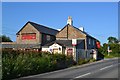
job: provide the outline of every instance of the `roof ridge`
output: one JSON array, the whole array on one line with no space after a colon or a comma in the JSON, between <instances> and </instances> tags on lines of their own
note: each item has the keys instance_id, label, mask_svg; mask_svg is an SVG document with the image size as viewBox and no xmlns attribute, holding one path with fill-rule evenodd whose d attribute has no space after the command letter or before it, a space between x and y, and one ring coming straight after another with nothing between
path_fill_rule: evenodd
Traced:
<instances>
[{"instance_id":1,"label":"roof ridge","mask_svg":"<svg viewBox=\"0 0 120 80\"><path fill-rule=\"evenodd\" d=\"M28 23L32 23L37 25L42 26L46 28L58 31L58 30L45 26L31 21L28 21Z\"/></svg>"}]
</instances>

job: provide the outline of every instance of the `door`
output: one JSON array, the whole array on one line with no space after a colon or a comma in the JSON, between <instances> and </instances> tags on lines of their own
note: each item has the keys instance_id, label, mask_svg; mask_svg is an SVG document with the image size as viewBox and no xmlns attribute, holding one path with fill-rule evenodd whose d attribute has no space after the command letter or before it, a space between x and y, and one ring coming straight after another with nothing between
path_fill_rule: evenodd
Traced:
<instances>
[{"instance_id":1,"label":"door","mask_svg":"<svg viewBox=\"0 0 120 80\"><path fill-rule=\"evenodd\" d=\"M71 48L67 49L67 56L73 56L73 50L74 49Z\"/></svg>"},{"instance_id":2,"label":"door","mask_svg":"<svg viewBox=\"0 0 120 80\"><path fill-rule=\"evenodd\" d=\"M58 48L54 49L53 48L53 53L58 53Z\"/></svg>"}]
</instances>

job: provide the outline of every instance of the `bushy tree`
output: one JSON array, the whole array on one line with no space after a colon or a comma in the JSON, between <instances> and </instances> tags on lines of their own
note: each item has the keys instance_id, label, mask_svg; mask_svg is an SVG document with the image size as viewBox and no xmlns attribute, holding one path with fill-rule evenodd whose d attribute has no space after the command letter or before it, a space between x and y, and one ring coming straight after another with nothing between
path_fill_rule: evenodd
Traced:
<instances>
[{"instance_id":1,"label":"bushy tree","mask_svg":"<svg viewBox=\"0 0 120 80\"><path fill-rule=\"evenodd\" d=\"M107 39L109 44L116 43L118 43L118 39L115 37L109 36L111 37L107 37L109 38Z\"/></svg>"},{"instance_id":2,"label":"bushy tree","mask_svg":"<svg viewBox=\"0 0 120 80\"><path fill-rule=\"evenodd\" d=\"M5 35L1 35L0 38L0 42L11 42L13 41L9 38L11 37L8 37Z\"/></svg>"}]
</instances>

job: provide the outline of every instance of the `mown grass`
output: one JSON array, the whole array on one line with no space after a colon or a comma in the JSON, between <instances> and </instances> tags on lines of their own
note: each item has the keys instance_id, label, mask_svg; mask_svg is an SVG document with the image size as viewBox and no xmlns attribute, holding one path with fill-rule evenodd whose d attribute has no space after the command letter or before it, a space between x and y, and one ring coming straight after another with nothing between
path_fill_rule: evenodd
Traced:
<instances>
[{"instance_id":1,"label":"mown grass","mask_svg":"<svg viewBox=\"0 0 120 80\"><path fill-rule=\"evenodd\" d=\"M106 53L105 55L104 53L104 58L112 58L119 57L120 59L120 53L109 53L109 56L108 53Z\"/></svg>"}]
</instances>

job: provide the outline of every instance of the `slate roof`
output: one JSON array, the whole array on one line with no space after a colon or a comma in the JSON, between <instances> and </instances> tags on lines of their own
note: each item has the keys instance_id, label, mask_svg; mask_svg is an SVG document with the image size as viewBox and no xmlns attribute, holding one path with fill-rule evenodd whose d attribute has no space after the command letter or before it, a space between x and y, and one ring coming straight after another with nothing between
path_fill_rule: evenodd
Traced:
<instances>
[{"instance_id":1,"label":"slate roof","mask_svg":"<svg viewBox=\"0 0 120 80\"><path fill-rule=\"evenodd\" d=\"M58 32L58 30L53 29L39 24L29 21L15 34L17 34L29 23L40 32L43 33L52 35L56 35Z\"/></svg>"},{"instance_id":2,"label":"slate roof","mask_svg":"<svg viewBox=\"0 0 120 80\"><path fill-rule=\"evenodd\" d=\"M73 46L72 44L72 40L57 40L55 41L54 41L50 43L43 45L45 46L49 46L55 43L56 43L64 47L70 46L68 47ZM84 40L77 40L77 44L79 44Z\"/></svg>"},{"instance_id":3,"label":"slate roof","mask_svg":"<svg viewBox=\"0 0 120 80\"><path fill-rule=\"evenodd\" d=\"M82 31L78 28L74 26L71 26L78 31L82 32L84 35L85 33L85 35L97 40L97 39L87 33L88 32ZM59 31L61 31L66 27L67 27L71 24L66 24L68 25L64 25L66 26Z\"/></svg>"},{"instance_id":4,"label":"slate roof","mask_svg":"<svg viewBox=\"0 0 120 80\"><path fill-rule=\"evenodd\" d=\"M97 39L87 33L88 32L82 31L76 27L72 26L79 31L80 31L85 34L85 35L97 40Z\"/></svg>"}]
</instances>

